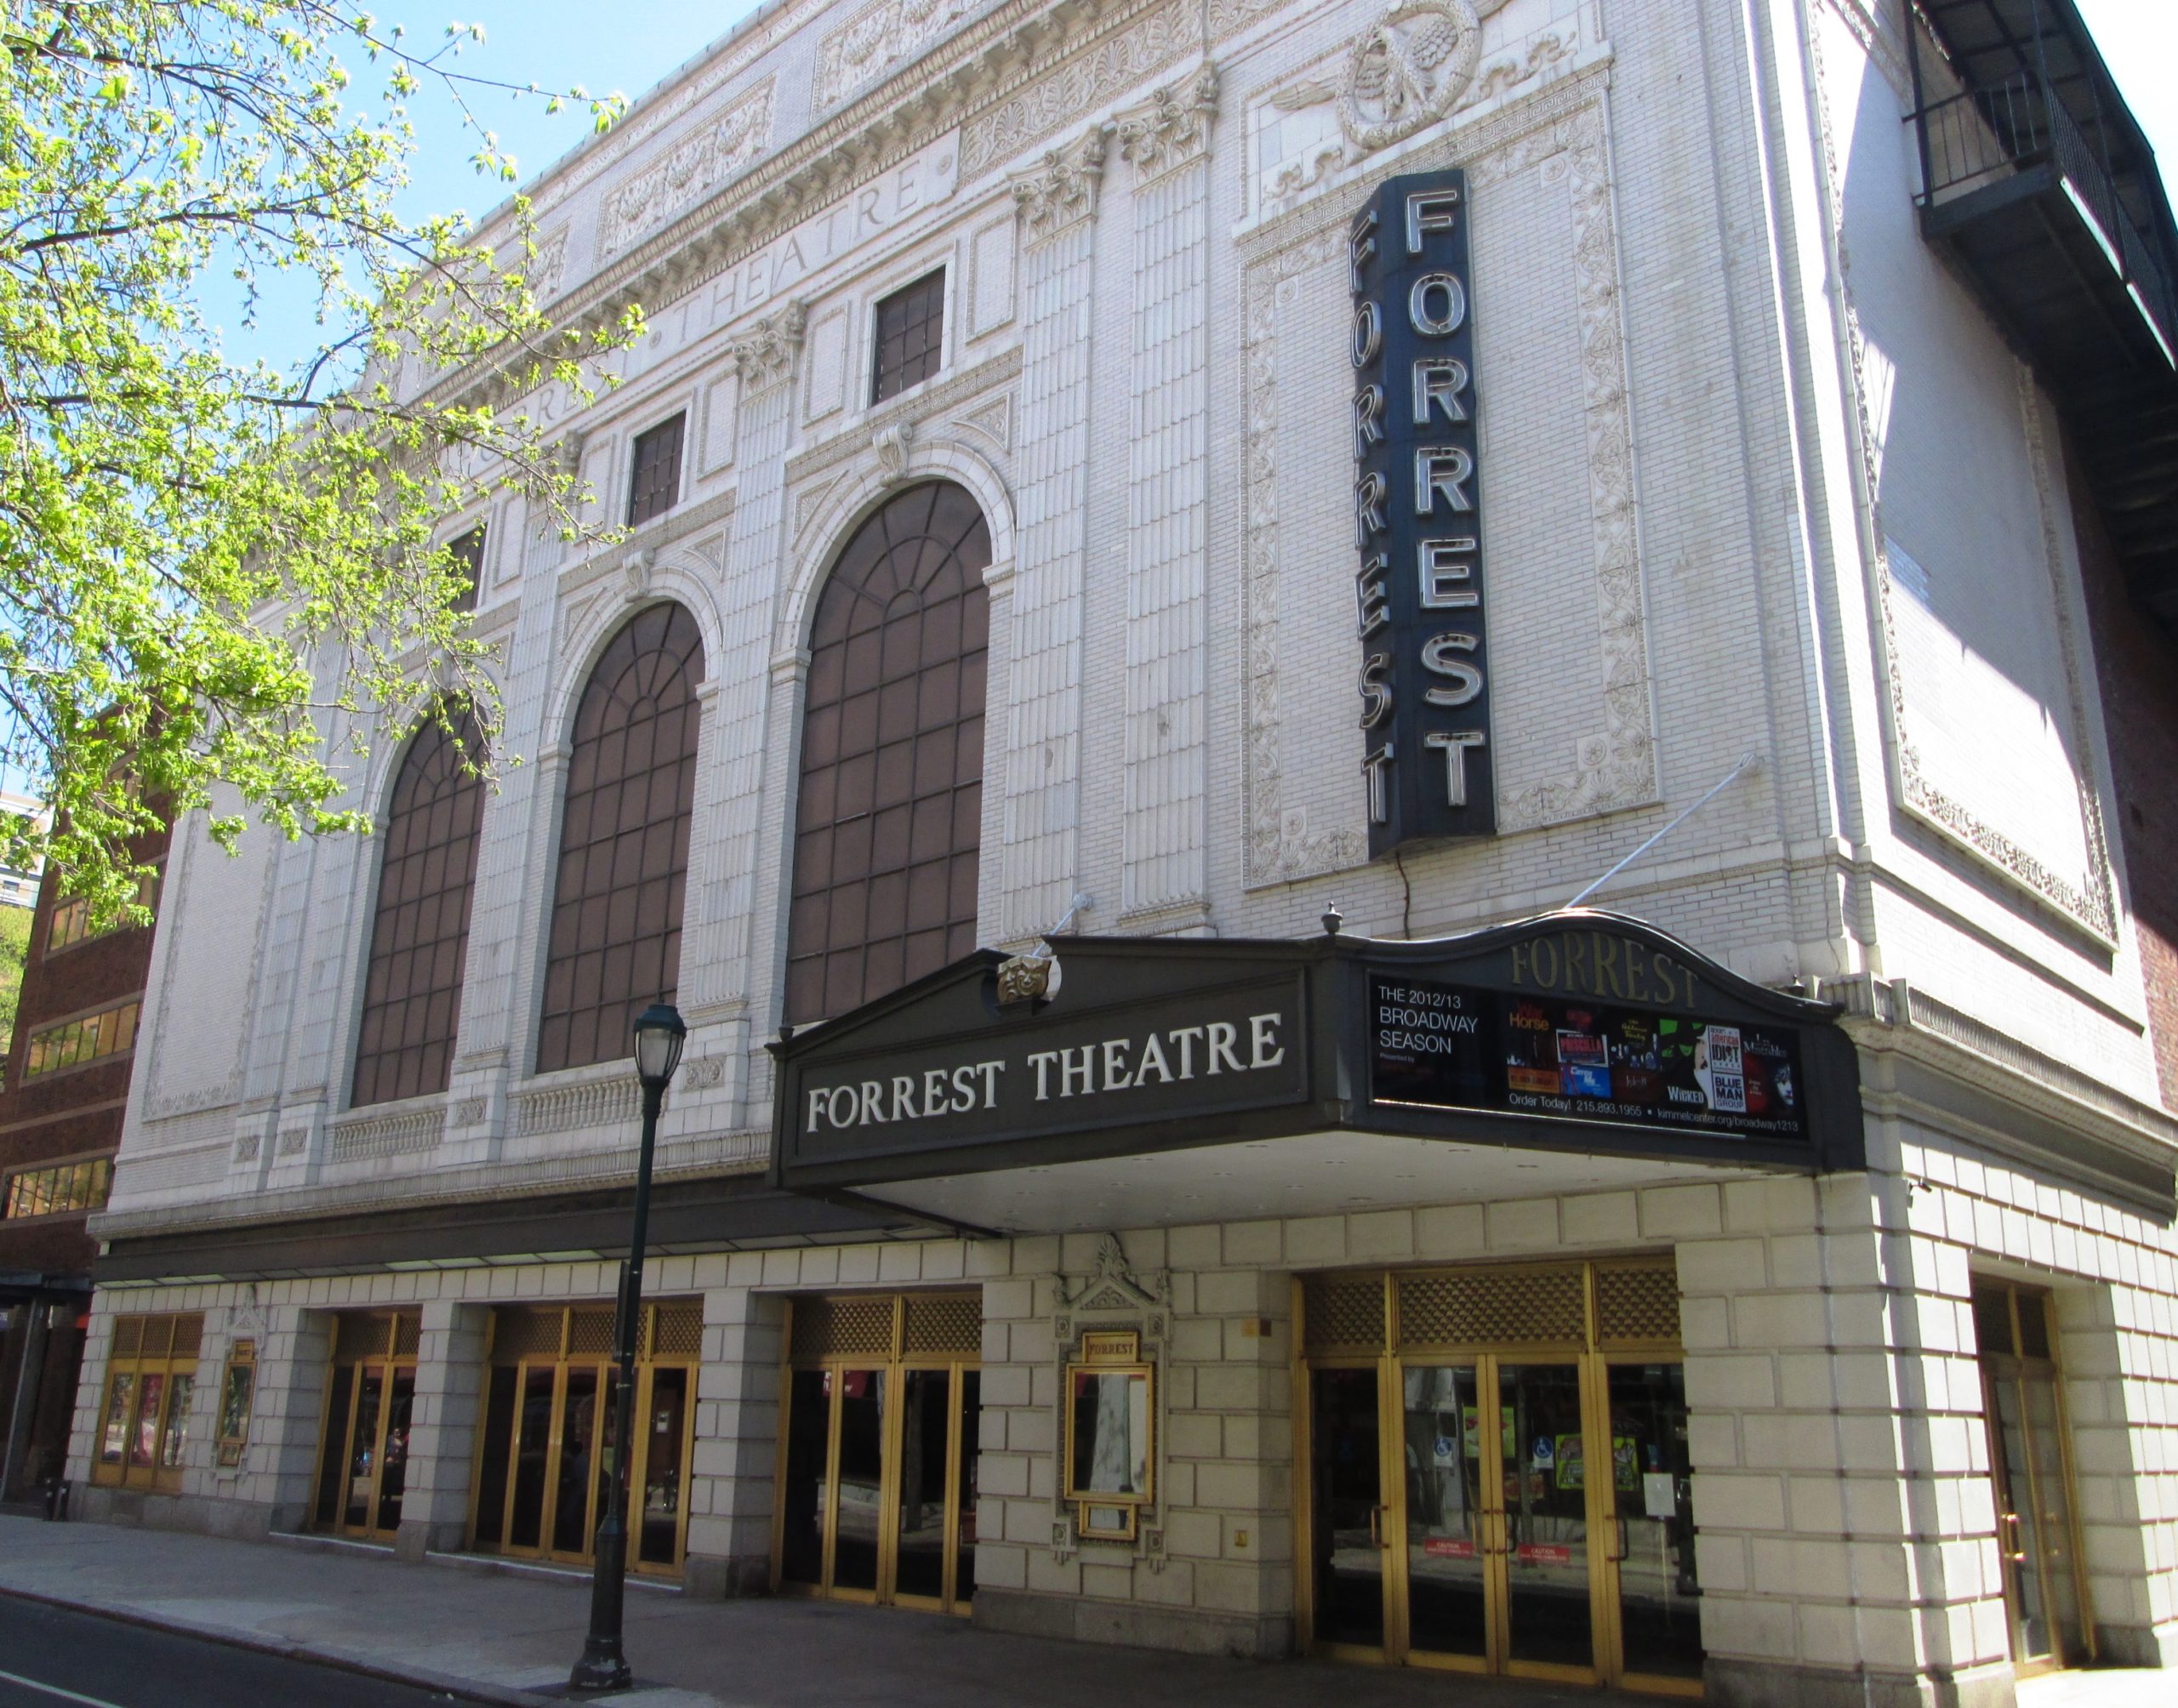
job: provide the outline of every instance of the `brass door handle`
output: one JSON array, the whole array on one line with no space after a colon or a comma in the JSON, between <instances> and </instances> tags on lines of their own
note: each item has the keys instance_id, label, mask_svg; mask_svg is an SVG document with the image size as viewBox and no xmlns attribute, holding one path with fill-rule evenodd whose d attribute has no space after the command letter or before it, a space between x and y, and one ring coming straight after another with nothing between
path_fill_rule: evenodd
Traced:
<instances>
[{"instance_id":1,"label":"brass door handle","mask_svg":"<svg viewBox=\"0 0 2178 1708\"><path fill-rule=\"evenodd\" d=\"M2017 1513L2007 1512L1999 1515L1999 1526L2010 1526L2010 1546L2006 1547L2000 1541L2000 1550L2016 1563L2025 1563L2026 1555L2021 1540L2021 1520Z\"/></svg>"}]
</instances>

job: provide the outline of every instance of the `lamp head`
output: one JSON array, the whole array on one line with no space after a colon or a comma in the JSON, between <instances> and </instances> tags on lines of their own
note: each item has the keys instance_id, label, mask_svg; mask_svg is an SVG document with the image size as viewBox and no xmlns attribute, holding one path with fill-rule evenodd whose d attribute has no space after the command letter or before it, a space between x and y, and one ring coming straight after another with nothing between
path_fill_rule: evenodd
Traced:
<instances>
[{"instance_id":1,"label":"lamp head","mask_svg":"<svg viewBox=\"0 0 2178 1708\"><path fill-rule=\"evenodd\" d=\"M663 1091L677 1068L687 1035L687 1025L676 1008L661 1001L650 1005L634 1022L635 1056L638 1078L646 1089Z\"/></svg>"}]
</instances>

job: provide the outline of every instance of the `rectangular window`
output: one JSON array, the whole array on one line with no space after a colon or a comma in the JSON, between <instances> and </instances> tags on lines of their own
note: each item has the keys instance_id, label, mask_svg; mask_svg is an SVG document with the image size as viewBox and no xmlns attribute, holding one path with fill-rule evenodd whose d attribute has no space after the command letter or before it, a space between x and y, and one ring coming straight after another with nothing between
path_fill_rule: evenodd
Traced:
<instances>
[{"instance_id":1,"label":"rectangular window","mask_svg":"<svg viewBox=\"0 0 2178 1708\"><path fill-rule=\"evenodd\" d=\"M103 1208L108 1200L111 1183L112 1158L103 1157L46 1164L20 1170L6 1177L4 1200L0 1200L0 1216L14 1219L86 1211Z\"/></svg>"},{"instance_id":2,"label":"rectangular window","mask_svg":"<svg viewBox=\"0 0 2178 1708\"><path fill-rule=\"evenodd\" d=\"M920 383L938 371L942 352L944 270L941 268L878 301L875 310L875 345L872 402L880 402Z\"/></svg>"},{"instance_id":3,"label":"rectangular window","mask_svg":"<svg viewBox=\"0 0 2178 1708\"><path fill-rule=\"evenodd\" d=\"M130 927L126 920L94 929L91 924L88 901L83 898L70 898L57 902L49 919L45 954L49 954ZM160 874L155 870L140 880L136 901L146 908L156 910L160 886Z\"/></svg>"},{"instance_id":4,"label":"rectangular window","mask_svg":"<svg viewBox=\"0 0 2178 1708\"><path fill-rule=\"evenodd\" d=\"M485 527L480 524L448 544L447 549L455 560L465 579L466 591L455 600L453 609L459 612L473 612L476 606L484 561Z\"/></svg>"},{"instance_id":5,"label":"rectangular window","mask_svg":"<svg viewBox=\"0 0 2178 1708\"><path fill-rule=\"evenodd\" d=\"M202 1319L201 1313L119 1316L115 1318L93 1482L174 1492L180 1489L185 1456Z\"/></svg>"},{"instance_id":6,"label":"rectangular window","mask_svg":"<svg viewBox=\"0 0 2178 1708\"><path fill-rule=\"evenodd\" d=\"M627 521L630 526L637 526L670 510L679 496L684 415L677 415L638 436L634 441L632 479Z\"/></svg>"},{"instance_id":7,"label":"rectangular window","mask_svg":"<svg viewBox=\"0 0 2178 1708\"><path fill-rule=\"evenodd\" d=\"M128 1051L133 1048L141 1000L133 998L105 1011L43 1027L31 1033L24 1073L26 1079Z\"/></svg>"}]
</instances>

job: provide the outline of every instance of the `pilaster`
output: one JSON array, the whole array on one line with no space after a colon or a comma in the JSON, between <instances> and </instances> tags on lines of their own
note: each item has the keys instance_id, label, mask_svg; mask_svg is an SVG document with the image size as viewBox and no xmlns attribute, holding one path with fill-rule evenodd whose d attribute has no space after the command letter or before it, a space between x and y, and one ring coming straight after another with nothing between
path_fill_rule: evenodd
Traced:
<instances>
[{"instance_id":1,"label":"pilaster","mask_svg":"<svg viewBox=\"0 0 2178 1708\"><path fill-rule=\"evenodd\" d=\"M1002 936L1008 941L1032 937L1067 913L1078 869L1082 609L1092 333L1093 227L1106 153L1106 128L1094 125L1008 180L1020 216L1023 356L1017 502L1020 542L1012 601L1014 646L1006 747Z\"/></svg>"},{"instance_id":2,"label":"pilaster","mask_svg":"<svg viewBox=\"0 0 2178 1708\"><path fill-rule=\"evenodd\" d=\"M1134 299L1132 318L1121 926L1162 930L1201 928L1208 914L1205 572L1208 408L1207 268L1211 237L1207 146L1218 90L1216 70L1209 65L1116 117L1120 151L1134 168Z\"/></svg>"},{"instance_id":3,"label":"pilaster","mask_svg":"<svg viewBox=\"0 0 2178 1708\"><path fill-rule=\"evenodd\" d=\"M704 1295L703 1359L696 1398L685 1582L689 1594L710 1598L763 1592L769 1580L781 1409L780 1375L785 1311L784 1298L740 1286L710 1290Z\"/></svg>"},{"instance_id":4,"label":"pilaster","mask_svg":"<svg viewBox=\"0 0 2178 1708\"><path fill-rule=\"evenodd\" d=\"M401 1519L396 1539L396 1553L404 1560L419 1563L427 1551L453 1551L465 1546L476 1431L480 1420L490 1308L442 1298L423 1303Z\"/></svg>"},{"instance_id":5,"label":"pilaster","mask_svg":"<svg viewBox=\"0 0 2178 1708\"><path fill-rule=\"evenodd\" d=\"M780 527L785 453L793 435L793 406L806 316L802 305L791 301L729 346L728 357L740 376L735 460L740 472L720 592L721 657L706 660L705 678L720 685L703 730L709 756L699 759L697 830L689 875L692 931L682 950L681 1006L699 1020L703 1009L747 1000L750 989L751 924L756 902L757 848L771 679L768 665L781 546Z\"/></svg>"}]
</instances>

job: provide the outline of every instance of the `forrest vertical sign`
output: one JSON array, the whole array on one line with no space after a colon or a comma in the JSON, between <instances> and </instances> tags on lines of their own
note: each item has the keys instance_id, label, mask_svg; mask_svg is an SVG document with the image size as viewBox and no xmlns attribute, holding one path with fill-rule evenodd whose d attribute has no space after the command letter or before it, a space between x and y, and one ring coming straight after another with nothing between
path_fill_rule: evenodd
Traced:
<instances>
[{"instance_id":1,"label":"forrest vertical sign","mask_svg":"<svg viewBox=\"0 0 2178 1708\"><path fill-rule=\"evenodd\" d=\"M1483 590L1471 322L1468 288L1468 202L1464 173L1454 170L1388 179L1351 225L1348 254L1353 314L1354 498L1357 626L1364 652L1360 680L1371 858L1417 840L1493 835L1496 827Z\"/></svg>"}]
</instances>

